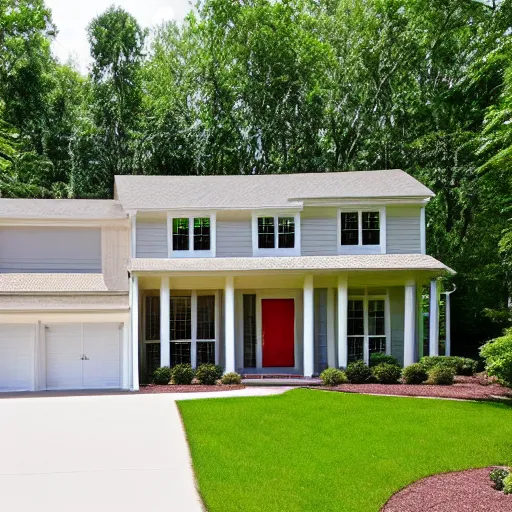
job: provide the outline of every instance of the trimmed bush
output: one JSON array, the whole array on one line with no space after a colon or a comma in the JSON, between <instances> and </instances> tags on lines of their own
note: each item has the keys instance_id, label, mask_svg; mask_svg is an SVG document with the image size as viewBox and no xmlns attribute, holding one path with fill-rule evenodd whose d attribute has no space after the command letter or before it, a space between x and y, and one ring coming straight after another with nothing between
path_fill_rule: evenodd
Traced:
<instances>
[{"instance_id":1,"label":"trimmed bush","mask_svg":"<svg viewBox=\"0 0 512 512\"><path fill-rule=\"evenodd\" d=\"M334 368L327 368L320 374L320 378L325 386L335 386L347 382L347 377L345 373L341 370Z\"/></svg>"},{"instance_id":2,"label":"trimmed bush","mask_svg":"<svg viewBox=\"0 0 512 512\"><path fill-rule=\"evenodd\" d=\"M396 384L401 375L401 368L393 364L383 363L373 367L372 372L375 379L378 383L385 384Z\"/></svg>"},{"instance_id":3,"label":"trimmed bush","mask_svg":"<svg viewBox=\"0 0 512 512\"><path fill-rule=\"evenodd\" d=\"M491 471L489 476L490 476L491 481L493 481L495 489L500 491L504 489L504 481L507 476L509 476L509 472L507 469L501 468L496 468Z\"/></svg>"},{"instance_id":4,"label":"trimmed bush","mask_svg":"<svg viewBox=\"0 0 512 512\"><path fill-rule=\"evenodd\" d=\"M172 380L173 384L180 385L190 385L194 377L194 371L190 364L178 364L172 368Z\"/></svg>"},{"instance_id":5,"label":"trimmed bush","mask_svg":"<svg viewBox=\"0 0 512 512\"><path fill-rule=\"evenodd\" d=\"M438 385L452 385L454 380L455 372L452 368L446 367L436 366L428 371L428 377L427 384Z\"/></svg>"},{"instance_id":6,"label":"trimmed bush","mask_svg":"<svg viewBox=\"0 0 512 512\"><path fill-rule=\"evenodd\" d=\"M420 384L424 382L428 379L428 374L424 367L419 363L415 363L403 369L402 374L402 379L405 384L412 384L416 385Z\"/></svg>"},{"instance_id":7,"label":"trimmed bush","mask_svg":"<svg viewBox=\"0 0 512 512\"><path fill-rule=\"evenodd\" d=\"M155 384L162 385L167 385L171 381L172 375L172 371L170 367L160 367L156 369L155 370L153 374L153 381Z\"/></svg>"},{"instance_id":8,"label":"trimmed bush","mask_svg":"<svg viewBox=\"0 0 512 512\"><path fill-rule=\"evenodd\" d=\"M500 383L508 387L512 387L512 328L506 331L504 336L490 341L480 348L480 355L485 359L486 369L488 375L496 377Z\"/></svg>"},{"instance_id":9,"label":"trimmed bush","mask_svg":"<svg viewBox=\"0 0 512 512\"><path fill-rule=\"evenodd\" d=\"M509 473L503 480L503 490L505 494L512 494L512 473Z\"/></svg>"},{"instance_id":10,"label":"trimmed bush","mask_svg":"<svg viewBox=\"0 0 512 512\"><path fill-rule=\"evenodd\" d=\"M456 375L462 375L471 376L477 371L478 362L472 359L455 356L426 356L421 358L420 362L427 371L435 367L452 368Z\"/></svg>"},{"instance_id":11,"label":"trimmed bush","mask_svg":"<svg viewBox=\"0 0 512 512\"><path fill-rule=\"evenodd\" d=\"M348 365L345 372L349 382L356 384L360 384L370 382L373 376L372 371L364 362L365 361L359 360L361 361L356 361L349 364Z\"/></svg>"},{"instance_id":12,"label":"trimmed bush","mask_svg":"<svg viewBox=\"0 0 512 512\"><path fill-rule=\"evenodd\" d=\"M468 376L472 376L476 373L478 366L478 361L474 360L470 358L458 358L459 362L458 366L456 371L458 375Z\"/></svg>"},{"instance_id":13,"label":"trimmed bush","mask_svg":"<svg viewBox=\"0 0 512 512\"><path fill-rule=\"evenodd\" d=\"M220 380L222 377L224 373L224 368L220 365L215 365L216 373L216 380Z\"/></svg>"},{"instance_id":14,"label":"trimmed bush","mask_svg":"<svg viewBox=\"0 0 512 512\"><path fill-rule=\"evenodd\" d=\"M401 366L397 359L394 356L382 353L374 353L370 355L370 367L374 367L381 364L389 364L394 365L399 367Z\"/></svg>"},{"instance_id":15,"label":"trimmed bush","mask_svg":"<svg viewBox=\"0 0 512 512\"><path fill-rule=\"evenodd\" d=\"M230 372L222 376L221 380L222 384L226 385L237 384L241 384L241 377L238 373L234 372Z\"/></svg>"},{"instance_id":16,"label":"trimmed bush","mask_svg":"<svg viewBox=\"0 0 512 512\"><path fill-rule=\"evenodd\" d=\"M209 385L214 385L219 378L219 367L209 363L199 365L195 373L196 378L200 384Z\"/></svg>"}]
</instances>

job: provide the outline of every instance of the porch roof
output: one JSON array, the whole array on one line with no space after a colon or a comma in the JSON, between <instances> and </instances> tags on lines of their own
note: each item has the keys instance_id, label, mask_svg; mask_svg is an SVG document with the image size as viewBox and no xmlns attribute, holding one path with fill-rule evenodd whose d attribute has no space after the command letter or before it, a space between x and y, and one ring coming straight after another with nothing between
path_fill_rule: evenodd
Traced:
<instances>
[{"instance_id":1,"label":"porch roof","mask_svg":"<svg viewBox=\"0 0 512 512\"><path fill-rule=\"evenodd\" d=\"M380 254L376 255L346 255L324 256L272 257L243 257L221 258L175 258L171 259L145 258L136 258L131 260L128 270L134 273L149 273L168 272L172 273L239 272L286 271L339 271L408 270L419 271L423 270L441 274L451 273L456 274L453 270L431 256L416 254Z\"/></svg>"}]
</instances>

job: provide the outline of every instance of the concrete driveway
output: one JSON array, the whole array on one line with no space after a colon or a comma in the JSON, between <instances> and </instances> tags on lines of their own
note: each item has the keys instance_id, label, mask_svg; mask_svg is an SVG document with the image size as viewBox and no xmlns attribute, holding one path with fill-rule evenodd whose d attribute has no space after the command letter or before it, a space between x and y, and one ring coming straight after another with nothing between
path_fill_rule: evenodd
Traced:
<instances>
[{"instance_id":1,"label":"concrete driveway","mask_svg":"<svg viewBox=\"0 0 512 512\"><path fill-rule=\"evenodd\" d=\"M128 512L146 510L152 512L198 512L203 510L194 483L187 445L173 397L169 395L127 395L117 395L7 398L0 400L0 509L12 512L38 511L67 512L95 511Z\"/></svg>"}]
</instances>

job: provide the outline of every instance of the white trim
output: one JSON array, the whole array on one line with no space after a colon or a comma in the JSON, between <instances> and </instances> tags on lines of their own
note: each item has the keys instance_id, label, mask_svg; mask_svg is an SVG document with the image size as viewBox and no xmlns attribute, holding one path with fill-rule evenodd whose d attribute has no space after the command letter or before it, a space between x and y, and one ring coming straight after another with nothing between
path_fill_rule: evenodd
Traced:
<instances>
[{"instance_id":1,"label":"white trim","mask_svg":"<svg viewBox=\"0 0 512 512\"><path fill-rule=\"evenodd\" d=\"M259 210L252 212L252 244L253 256L259 257L264 256L301 256L301 241L300 212L289 212L269 211ZM275 247L270 249L258 247L258 218L262 217L273 217L274 221L274 243ZM285 217L294 217L294 248L278 248L279 230L279 226L278 219Z\"/></svg>"},{"instance_id":2,"label":"white trim","mask_svg":"<svg viewBox=\"0 0 512 512\"><path fill-rule=\"evenodd\" d=\"M416 287L414 281L409 281L405 287L404 310L404 366L406 367L414 363L415 359L415 341L416 323L415 319L416 309Z\"/></svg>"},{"instance_id":3,"label":"white trim","mask_svg":"<svg viewBox=\"0 0 512 512\"><path fill-rule=\"evenodd\" d=\"M385 299L385 325L386 347L386 355L392 355L391 336L391 310L389 293L389 289L387 289Z\"/></svg>"},{"instance_id":4,"label":"white trim","mask_svg":"<svg viewBox=\"0 0 512 512\"><path fill-rule=\"evenodd\" d=\"M197 363L197 291L192 289L191 294L191 352L190 350L191 366L196 369ZM214 316L214 322L215 320L215 314ZM215 302L214 307L215 309Z\"/></svg>"},{"instance_id":5,"label":"white trim","mask_svg":"<svg viewBox=\"0 0 512 512\"><path fill-rule=\"evenodd\" d=\"M439 313L438 290L438 284L436 278L430 281L429 312L429 356L439 356Z\"/></svg>"},{"instance_id":6,"label":"white trim","mask_svg":"<svg viewBox=\"0 0 512 512\"><path fill-rule=\"evenodd\" d=\"M139 295L138 276L132 276L130 281L131 283L131 319L132 327L131 331L132 347L132 390L136 391L139 390Z\"/></svg>"},{"instance_id":7,"label":"white trim","mask_svg":"<svg viewBox=\"0 0 512 512\"><path fill-rule=\"evenodd\" d=\"M185 215L174 214L169 212L167 216L167 236L168 258L202 258L206 257L211 258L216 256L216 213L211 211L206 212L189 212ZM210 218L210 250L194 250L193 246L194 242L194 218ZM189 222L189 235L188 239L189 245L189 250L173 250L173 219L181 219L187 218Z\"/></svg>"},{"instance_id":8,"label":"white trim","mask_svg":"<svg viewBox=\"0 0 512 512\"><path fill-rule=\"evenodd\" d=\"M135 214L130 216L131 226L131 235L130 239L131 243L131 256L132 258L136 258L136 218Z\"/></svg>"},{"instance_id":9,"label":"white trim","mask_svg":"<svg viewBox=\"0 0 512 512\"><path fill-rule=\"evenodd\" d=\"M426 222L425 207L423 206L420 210L420 250L421 254L426 254Z\"/></svg>"},{"instance_id":10,"label":"white trim","mask_svg":"<svg viewBox=\"0 0 512 512\"><path fill-rule=\"evenodd\" d=\"M123 389L130 389L130 354L129 339L130 337L129 322L124 322L120 325L122 325L121 335L122 337L121 341L122 351L121 366L122 376L121 380Z\"/></svg>"},{"instance_id":11,"label":"white trim","mask_svg":"<svg viewBox=\"0 0 512 512\"><path fill-rule=\"evenodd\" d=\"M348 361L348 340L347 336L348 330L348 280L346 275L339 275L337 286L338 298L337 302L338 310L338 364L341 368L346 368Z\"/></svg>"},{"instance_id":12,"label":"white trim","mask_svg":"<svg viewBox=\"0 0 512 512\"><path fill-rule=\"evenodd\" d=\"M400 205L414 205L421 206L426 204L430 201L431 197L417 196L410 196L412 197L390 198L381 197L367 198L348 198L344 199L340 198L310 199L306 198L302 199L298 199L290 198L290 201L302 201L303 207L316 206L347 208L353 207L354 208L371 206Z\"/></svg>"},{"instance_id":13,"label":"white trim","mask_svg":"<svg viewBox=\"0 0 512 512\"><path fill-rule=\"evenodd\" d=\"M378 211L380 211L379 228L380 226L380 246L382 254L386 254L387 250L387 210L385 206ZM382 224L383 228L381 228Z\"/></svg>"},{"instance_id":14,"label":"white trim","mask_svg":"<svg viewBox=\"0 0 512 512\"><path fill-rule=\"evenodd\" d=\"M314 284L313 275L307 275L304 280L303 291L303 309L304 307L303 320L304 324L303 331L303 353L304 363L303 361L304 376L311 377L314 372Z\"/></svg>"},{"instance_id":15,"label":"white trim","mask_svg":"<svg viewBox=\"0 0 512 512\"><path fill-rule=\"evenodd\" d=\"M380 254L386 252L386 235L387 229L386 208L382 206L369 207L365 208L355 207L338 208L337 213L337 253L341 255L366 254ZM366 212L377 212L379 213L379 245L363 245L362 228L362 214ZM353 213L358 212L358 245L341 245L341 213Z\"/></svg>"},{"instance_id":16,"label":"white trim","mask_svg":"<svg viewBox=\"0 0 512 512\"><path fill-rule=\"evenodd\" d=\"M71 218L67 219L14 219L0 219L0 226L33 226L56 227L94 227L129 228L128 221L129 221L128 216L125 218L118 218L78 219Z\"/></svg>"},{"instance_id":17,"label":"white trim","mask_svg":"<svg viewBox=\"0 0 512 512\"><path fill-rule=\"evenodd\" d=\"M235 293L234 276L227 276L225 281L224 300L225 305L224 309L225 325L225 372L228 373L236 371L235 350Z\"/></svg>"},{"instance_id":18,"label":"white trim","mask_svg":"<svg viewBox=\"0 0 512 512\"><path fill-rule=\"evenodd\" d=\"M217 289L214 294L215 298L215 314L214 318L215 324L215 364L218 365L220 364L220 323L221 319L220 308L220 293Z\"/></svg>"},{"instance_id":19,"label":"white trim","mask_svg":"<svg viewBox=\"0 0 512 512\"><path fill-rule=\"evenodd\" d=\"M336 366L336 349L335 326L335 301L334 288L330 287L327 290L327 355L327 359L328 367L335 368Z\"/></svg>"},{"instance_id":20,"label":"white trim","mask_svg":"<svg viewBox=\"0 0 512 512\"><path fill-rule=\"evenodd\" d=\"M164 275L161 279L160 292L160 367L169 367L171 362L170 359L170 298L169 277Z\"/></svg>"}]
</instances>

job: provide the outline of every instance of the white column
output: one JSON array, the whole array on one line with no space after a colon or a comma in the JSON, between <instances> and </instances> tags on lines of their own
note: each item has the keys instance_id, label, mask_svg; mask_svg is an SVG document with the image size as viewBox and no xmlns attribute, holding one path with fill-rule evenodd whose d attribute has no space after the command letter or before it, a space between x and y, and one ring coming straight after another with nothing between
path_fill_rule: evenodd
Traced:
<instances>
[{"instance_id":1,"label":"white column","mask_svg":"<svg viewBox=\"0 0 512 512\"><path fill-rule=\"evenodd\" d=\"M193 368L196 368L197 356L197 291L193 290L191 293L191 347L191 364Z\"/></svg>"},{"instance_id":2,"label":"white column","mask_svg":"<svg viewBox=\"0 0 512 512\"><path fill-rule=\"evenodd\" d=\"M335 311L334 288L328 288L327 291L327 362L329 367L334 368L336 367L336 355L335 332Z\"/></svg>"},{"instance_id":3,"label":"white column","mask_svg":"<svg viewBox=\"0 0 512 512\"><path fill-rule=\"evenodd\" d=\"M160 358L160 366L170 366L170 300L169 277L165 276L161 278L160 295L160 351L161 353Z\"/></svg>"},{"instance_id":4,"label":"white column","mask_svg":"<svg viewBox=\"0 0 512 512\"><path fill-rule=\"evenodd\" d=\"M430 283L429 312L429 356L439 356L439 310L438 303L437 280L433 279Z\"/></svg>"},{"instance_id":5,"label":"white column","mask_svg":"<svg viewBox=\"0 0 512 512\"><path fill-rule=\"evenodd\" d=\"M450 298L451 292L445 294L446 299L445 300L445 356L451 356L451 315Z\"/></svg>"},{"instance_id":6,"label":"white column","mask_svg":"<svg viewBox=\"0 0 512 512\"><path fill-rule=\"evenodd\" d=\"M303 366L304 376L311 377L314 372L314 293L313 276L309 275L304 278L303 297L303 306L304 310L303 317L304 324L303 335L303 354L304 362Z\"/></svg>"},{"instance_id":7,"label":"white column","mask_svg":"<svg viewBox=\"0 0 512 512\"><path fill-rule=\"evenodd\" d=\"M415 362L415 336L416 326L415 322L416 312L416 287L414 281L406 283L405 290L404 321L404 366L409 366Z\"/></svg>"},{"instance_id":8,"label":"white column","mask_svg":"<svg viewBox=\"0 0 512 512\"><path fill-rule=\"evenodd\" d=\"M234 281L234 276L227 276L225 284L224 294L225 334L225 372L227 373L236 371L235 364L235 304Z\"/></svg>"},{"instance_id":9,"label":"white column","mask_svg":"<svg viewBox=\"0 0 512 512\"><path fill-rule=\"evenodd\" d=\"M131 281L131 322L132 330L131 328L132 348L132 390L136 391L139 390L139 295L138 276L132 276Z\"/></svg>"},{"instance_id":10,"label":"white column","mask_svg":"<svg viewBox=\"0 0 512 512\"><path fill-rule=\"evenodd\" d=\"M348 313L348 283L347 276L338 276L338 356L338 365L343 368L347 368L348 360L347 317Z\"/></svg>"}]
</instances>

